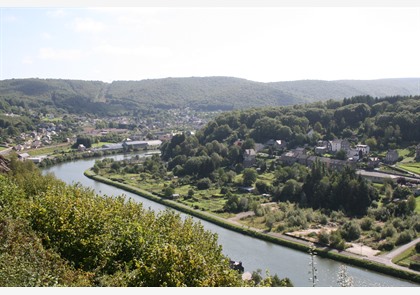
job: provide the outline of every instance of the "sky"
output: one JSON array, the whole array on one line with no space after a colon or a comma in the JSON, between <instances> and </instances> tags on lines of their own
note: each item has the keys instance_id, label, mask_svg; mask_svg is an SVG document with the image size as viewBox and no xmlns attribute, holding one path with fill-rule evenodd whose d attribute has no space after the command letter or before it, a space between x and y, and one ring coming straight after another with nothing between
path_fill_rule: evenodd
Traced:
<instances>
[{"instance_id":1,"label":"sky","mask_svg":"<svg viewBox=\"0 0 420 295\"><path fill-rule=\"evenodd\" d=\"M354 79L359 80L393 78L420 77L420 4L399 6L361 5L336 6L332 5L229 5L172 5L123 5L101 5L88 1L83 4L18 5L0 1L0 80L16 78L45 78L111 81L154 79L172 77L230 76L261 82L271 82L313 79L322 80Z\"/></svg>"}]
</instances>

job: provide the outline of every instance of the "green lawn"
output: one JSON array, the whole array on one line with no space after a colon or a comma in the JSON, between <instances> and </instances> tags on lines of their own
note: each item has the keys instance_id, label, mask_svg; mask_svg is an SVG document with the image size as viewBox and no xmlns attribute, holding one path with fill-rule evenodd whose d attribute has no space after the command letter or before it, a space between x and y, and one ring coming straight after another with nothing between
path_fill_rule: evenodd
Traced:
<instances>
[{"instance_id":1,"label":"green lawn","mask_svg":"<svg viewBox=\"0 0 420 295\"><path fill-rule=\"evenodd\" d=\"M398 167L405 170L409 171L413 173L420 174L420 162L413 162L411 163L397 164L397 168Z\"/></svg>"},{"instance_id":2,"label":"green lawn","mask_svg":"<svg viewBox=\"0 0 420 295\"><path fill-rule=\"evenodd\" d=\"M405 157L411 152L407 149L397 149L398 155L401 156Z\"/></svg>"},{"instance_id":3,"label":"green lawn","mask_svg":"<svg viewBox=\"0 0 420 295\"><path fill-rule=\"evenodd\" d=\"M108 142L98 142L100 143L96 143L92 144L92 148L99 148L103 146L104 145L110 144L114 144L116 143Z\"/></svg>"},{"instance_id":4,"label":"green lawn","mask_svg":"<svg viewBox=\"0 0 420 295\"><path fill-rule=\"evenodd\" d=\"M71 151L71 149L70 145L64 145L62 146L54 146L44 147L36 149L32 149L27 151L28 154L33 157L35 156L46 155L50 155L54 154L58 152L63 152L61 151L67 152Z\"/></svg>"}]
</instances>

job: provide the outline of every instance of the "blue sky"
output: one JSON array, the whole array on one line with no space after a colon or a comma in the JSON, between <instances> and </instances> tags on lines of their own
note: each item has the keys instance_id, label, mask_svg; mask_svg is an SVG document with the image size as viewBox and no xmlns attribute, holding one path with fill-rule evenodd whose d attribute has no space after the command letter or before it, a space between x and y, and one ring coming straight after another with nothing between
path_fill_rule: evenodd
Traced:
<instances>
[{"instance_id":1,"label":"blue sky","mask_svg":"<svg viewBox=\"0 0 420 295\"><path fill-rule=\"evenodd\" d=\"M230 76L263 82L284 81L307 79L335 80L342 79L370 79L408 77L420 77L420 6L394 7L239 7L194 7L182 6L152 7L148 6L126 7L107 7L58 8L43 6L33 8L4 5L0 10L0 79L23 78L51 78L110 81L121 80L138 80L171 77L212 76Z\"/></svg>"}]
</instances>

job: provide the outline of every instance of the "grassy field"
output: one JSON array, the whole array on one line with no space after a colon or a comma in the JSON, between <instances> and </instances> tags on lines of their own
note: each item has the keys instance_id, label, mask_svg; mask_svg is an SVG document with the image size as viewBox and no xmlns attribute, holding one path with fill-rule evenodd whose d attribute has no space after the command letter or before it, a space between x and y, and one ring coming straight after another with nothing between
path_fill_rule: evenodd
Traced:
<instances>
[{"instance_id":1,"label":"grassy field","mask_svg":"<svg viewBox=\"0 0 420 295\"><path fill-rule=\"evenodd\" d=\"M166 187L173 185L175 186L174 193L179 195L177 202L199 210L211 212L217 215L221 213L226 202L226 197L221 192L220 187L213 185L207 189L199 190L195 185L187 184L179 184L177 178L174 178L163 180L148 173L133 174L129 173L119 174L121 173L110 173L100 174L109 179L132 186L141 188L146 191L157 194L163 194ZM266 181L269 181L275 176L268 173L263 177L259 176L258 179ZM251 193L241 192L237 192L236 194L241 197L245 196L256 198ZM235 181L239 182L242 178L242 173L236 176ZM192 189L195 193L190 197L188 193Z\"/></svg>"},{"instance_id":2,"label":"grassy field","mask_svg":"<svg viewBox=\"0 0 420 295\"><path fill-rule=\"evenodd\" d=\"M64 144L62 145L51 146L45 147L40 147L42 148L28 150L27 152L30 156L34 157L42 155L50 155L64 151L65 152L67 152L71 150L71 148L70 144Z\"/></svg>"},{"instance_id":3,"label":"grassy field","mask_svg":"<svg viewBox=\"0 0 420 295\"><path fill-rule=\"evenodd\" d=\"M397 167L411 172L413 173L420 174L420 162L410 162L412 163L397 164Z\"/></svg>"},{"instance_id":4,"label":"grassy field","mask_svg":"<svg viewBox=\"0 0 420 295\"><path fill-rule=\"evenodd\" d=\"M98 142L100 143L96 143L92 144L92 148L100 148L104 145L110 144L114 144L116 143L108 142Z\"/></svg>"}]
</instances>

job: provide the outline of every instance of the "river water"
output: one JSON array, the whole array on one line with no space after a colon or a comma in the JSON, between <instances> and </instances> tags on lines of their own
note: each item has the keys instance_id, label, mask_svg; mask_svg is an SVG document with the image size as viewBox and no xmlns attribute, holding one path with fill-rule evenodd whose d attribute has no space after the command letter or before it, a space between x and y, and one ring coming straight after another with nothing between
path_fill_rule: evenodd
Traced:
<instances>
[{"instance_id":1,"label":"river water","mask_svg":"<svg viewBox=\"0 0 420 295\"><path fill-rule=\"evenodd\" d=\"M279 278L289 278L295 287L312 287L309 254L237 233L194 217L197 222L201 222L205 229L217 234L219 243L222 247L223 253L233 260L242 262L246 272L252 272L260 269L264 277L267 270L272 275L277 274ZM60 164L44 169L42 173L50 173L69 184L79 183L96 191L99 195L116 196L122 195L142 203L144 207L156 212L167 209L168 207L114 187L95 181L84 176L84 171L92 167L96 159L84 159ZM371 271L347 265L347 274L353 278L353 286L358 287L419 287L420 285ZM320 257L315 257L318 281L316 283L316 287L340 287L337 283L339 268L343 263ZM109 157L119 161L134 155L114 155ZM144 153L139 156L148 156ZM185 217L185 213L179 213Z\"/></svg>"}]
</instances>

